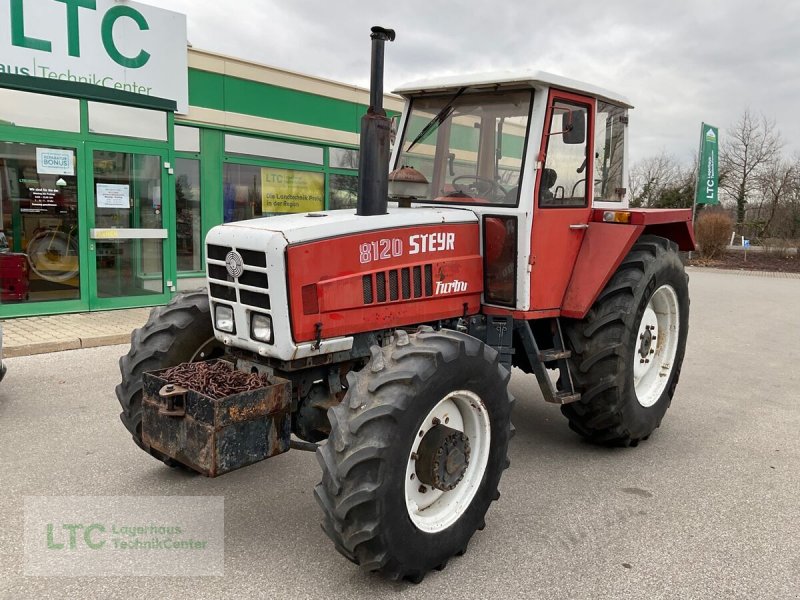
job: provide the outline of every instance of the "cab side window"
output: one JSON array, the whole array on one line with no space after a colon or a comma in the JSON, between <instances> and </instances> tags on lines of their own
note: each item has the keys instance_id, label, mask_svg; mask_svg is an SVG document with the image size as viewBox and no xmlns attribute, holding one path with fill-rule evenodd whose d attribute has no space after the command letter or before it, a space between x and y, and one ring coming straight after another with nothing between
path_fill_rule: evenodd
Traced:
<instances>
[{"instance_id":1,"label":"cab side window","mask_svg":"<svg viewBox=\"0 0 800 600\"><path fill-rule=\"evenodd\" d=\"M546 145L545 161L541 176L539 196L539 206L544 207L585 207L587 202L587 176L588 122L589 106L560 100L556 100L552 107Z\"/></svg>"}]
</instances>

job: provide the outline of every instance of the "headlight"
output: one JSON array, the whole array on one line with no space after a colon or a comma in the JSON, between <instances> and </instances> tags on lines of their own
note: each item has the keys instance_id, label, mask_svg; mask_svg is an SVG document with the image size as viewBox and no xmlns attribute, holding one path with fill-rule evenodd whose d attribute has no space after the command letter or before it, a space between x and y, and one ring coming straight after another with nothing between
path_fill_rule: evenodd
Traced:
<instances>
[{"instance_id":1,"label":"headlight","mask_svg":"<svg viewBox=\"0 0 800 600\"><path fill-rule=\"evenodd\" d=\"M231 333L235 333L234 315L232 307L224 305L217 305L215 309L215 326L218 330Z\"/></svg>"},{"instance_id":2,"label":"headlight","mask_svg":"<svg viewBox=\"0 0 800 600\"><path fill-rule=\"evenodd\" d=\"M267 315L257 314L252 314L251 319L251 337L252 339L266 343L272 343L272 324L271 317Z\"/></svg>"}]
</instances>

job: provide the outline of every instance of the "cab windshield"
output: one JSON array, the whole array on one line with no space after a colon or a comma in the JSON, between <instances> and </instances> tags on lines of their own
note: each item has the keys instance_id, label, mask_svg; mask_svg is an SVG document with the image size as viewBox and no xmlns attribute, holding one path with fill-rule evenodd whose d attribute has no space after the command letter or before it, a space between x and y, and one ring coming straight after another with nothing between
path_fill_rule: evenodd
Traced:
<instances>
[{"instance_id":1,"label":"cab windshield","mask_svg":"<svg viewBox=\"0 0 800 600\"><path fill-rule=\"evenodd\" d=\"M443 95L427 96L413 99L395 168L409 166L423 174L429 182L427 196L416 200L423 201L463 204L486 204L515 206L518 201L520 180L533 90L505 90L471 93L463 88Z\"/></svg>"}]
</instances>

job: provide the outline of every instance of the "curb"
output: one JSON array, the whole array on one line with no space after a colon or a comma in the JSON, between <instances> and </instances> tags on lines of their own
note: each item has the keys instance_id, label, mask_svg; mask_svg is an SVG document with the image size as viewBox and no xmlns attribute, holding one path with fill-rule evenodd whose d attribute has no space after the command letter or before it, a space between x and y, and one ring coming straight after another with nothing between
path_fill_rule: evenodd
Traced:
<instances>
[{"instance_id":1,"label":"curb","mask_svg":"<svg viewBox=\"0 0 800 600\"><path fill-rule=\"evenodd\" d=\"M56 352L114 345L126 344L130 343L131 333L125 333L123 334L114 334L97 336L82 338L76 338L28 344L14 345L7 345L3 347L3 354L4 358L11 358Z\"/></svg>"}]
</instances>

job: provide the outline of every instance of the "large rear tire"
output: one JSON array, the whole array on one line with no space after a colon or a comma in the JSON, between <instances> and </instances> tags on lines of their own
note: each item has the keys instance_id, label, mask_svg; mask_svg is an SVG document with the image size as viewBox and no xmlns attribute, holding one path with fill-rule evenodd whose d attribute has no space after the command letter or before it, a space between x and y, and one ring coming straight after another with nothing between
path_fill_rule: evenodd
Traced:
<instances>
[{"instance_id":1,"label":"large rear tire","mask_svg":"<svg viewBox=\"0 0 800 600\"><path fill-rule=\"evenodd\" d=\"M568 346L571 351L570 369L576 389L582 400L561 407L572 429L592 442L608 445L634 446L648 437L660 424L675 392L684 356L689 322L688 278L678 254L677 245L662 237L645 235L638 240L606 286L585 318L579 321L566 321L563 326Z\"/></svg>"},{"instance_id":2,"label":"large rear tire","mask_svg":"<svg viewBox=\"0 0 800 600\"><path fill-rule=\"evenodd\" d=\"M373 347L373 358L363 370L348 375L349 389L342 403L328 411L332 429L328 442L316 452L324 474L314 492L324 513L323 530L333 541L338 551L367 571L378 571L393 579L420 581L430 569L443 568L453 555L464 553L473 533L485 525L484 517L492 501L499 498L498 485L503 470L508 467L507 449L512 432L510 417L513 401L506 388L511 374L499 363L497 352L471 336L450 330L427 330L409 336L399 331L391 347Z\"/></svg>"},{"instance_id":3,"label":"large rear tire","mask_svg":"<svg viewBox=\"0 0 800 600\"><path fill-rule=\"evenodd\" d=\"M179 294L165 306L153 308L146 324L132 333L131 346L128 354L120 358L121 383L116 386L116 394L122 409L120 418L139 447L170 466L181 465L144 444L142 440L142 377L144 372L166 368L185 362L210 359L222 354L223 346L214 337L208 298L205 289Z\"/></svg>"}]
</instances>

